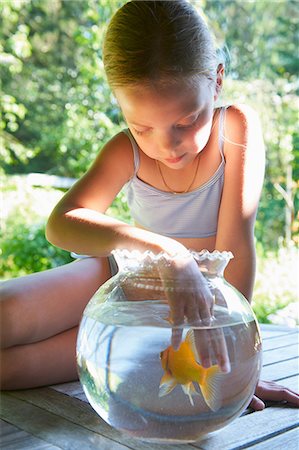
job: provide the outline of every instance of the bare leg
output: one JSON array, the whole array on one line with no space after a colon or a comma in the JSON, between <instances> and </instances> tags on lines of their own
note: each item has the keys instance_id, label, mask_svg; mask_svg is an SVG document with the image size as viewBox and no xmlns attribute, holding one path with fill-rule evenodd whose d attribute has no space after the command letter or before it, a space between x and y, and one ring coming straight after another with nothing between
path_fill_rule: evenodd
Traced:
<instances>
[{"instance_id":1,"label":"bare leg","mask_svg":"<svg viewBox=\"0 0 299 450\"><path fill-rule=\"evenodd\" d=\"M66 381L66 379L74 379L75 373L75 346L77 327L83 311L87 303L97 288L111 276L107 258L89 258L47 271L7 281L0 285L0 293L1 345L2 349L1 380L1 388L8 389L30 386L25 382L32 380L35 386L50 382Z\"/></svg>"},{"instance_id":2,"label":"bare leg","mask_svg":"<svg viewBox=\"0 0 299 450\"><path fill-rule=\"evenodd\" d=\"M1 363L3 367L3 375L1 378L1 389L5 390L18 389L23 389L77 380L78 376L76 368L76 342L78 327L76 327L56 335L48 339L31 344L21 345L2 350L1 353Z\"/></svg>"}]
</instances>

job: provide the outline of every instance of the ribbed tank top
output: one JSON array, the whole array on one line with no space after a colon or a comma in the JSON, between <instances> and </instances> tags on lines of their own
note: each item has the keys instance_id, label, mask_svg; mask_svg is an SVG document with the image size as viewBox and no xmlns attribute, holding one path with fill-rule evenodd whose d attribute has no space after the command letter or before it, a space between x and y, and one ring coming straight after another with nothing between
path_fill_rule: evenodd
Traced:
<instances>
[{"instance_id":1,"label":"ribbed tank top","mask_svg":"<svg viewBox=\"0 0 299 450\"><path fill-rule=\"evenodd\" d=\"M223 152L224 122L226 107L220 108L219 125L219 149L221 156L221 162L216 171L210 179L199 187L189 192L176 194L169 192L165 192L147 184L138 178L137 174L139 169L140 161L138 145L131 133L128 129L124 130L125 134L130 138L134 156L134 175L125 186L125 190L128 204L132 218L145 229L163 235L175 238L203 238L216 235L219 209L224 181L224 176L225 160Z\"/></svg>"}]
</instances>

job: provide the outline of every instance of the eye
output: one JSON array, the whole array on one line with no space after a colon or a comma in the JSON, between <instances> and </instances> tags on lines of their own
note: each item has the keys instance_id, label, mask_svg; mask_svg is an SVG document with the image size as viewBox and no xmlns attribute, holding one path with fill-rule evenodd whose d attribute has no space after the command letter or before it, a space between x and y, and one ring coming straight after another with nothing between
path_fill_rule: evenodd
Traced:
<instances>
[{"instance_id":1,"label":"eye","mask_svg":"<svg viewBox=\"0 0 299 450\"><path fill-rule=\"evenodd\" d=\"M176 125L177 128L190 128L195 125L196 125L197 121L199 118L200 114L197 114L194 116L189 117L191 118L185 119L186 123L183 123L184 121L183 122Z\"/></svg>"},{"instance_id":2,"label":"eye","mask_svg":"<svg viewBox=\"0 0 299 450\"><path fill-rule=\"evenodd\" d=\"M134 132L138 135L142 135L146 132L144 131L142 131L134 129Z\"/></svg>"},{"instance_id":3,"label":"eye","mask_svg":"<svg viewBox=\"0 0 299 450\"><path fill-rule=\"evenodd\" d=\"M144 130L139 130L133 127L133 131L137 134L136 135L140 136L150 132L151 130L151 128L143 129Z\"/></svg>"}]
</instances>

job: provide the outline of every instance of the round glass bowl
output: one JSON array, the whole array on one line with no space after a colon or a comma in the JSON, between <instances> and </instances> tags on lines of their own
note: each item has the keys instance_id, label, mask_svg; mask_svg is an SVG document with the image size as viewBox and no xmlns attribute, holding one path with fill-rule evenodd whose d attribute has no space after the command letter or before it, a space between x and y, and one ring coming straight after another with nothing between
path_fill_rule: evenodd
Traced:
<instances>
[{"instance_id":1,"label":"round glass bowl","mask_svg":"<svg viewBox=\"0 0 299 450\"><path fill-rule=\"evenodd\" d=\"M225 281L222 273L233 254L226 252L190 252L207 281L215 299L212 318L209 324L205 323L194 325L186 323L181 325L182 342L178 350L172 349L171 340L173 328L169 319L170 311L167 299L167 290L179 289L180 295L190 295L191 283L182 283L178 287L174 280L164 284L159 275L159 268L164 254L155 255L149 252L115 251L114 255L119 267L119 272L102 286L98 290L85 309L79 329L77 345L77 361L80 380L90 404L101 417L113 427L132 436L153 442L168 443L194 442L214 431L222 428L243 412L252 398L261 368L261 340L258 325L249 303L238 291ZM217 363L221 351L228 356L230 369L222 371ZM203 367L200 348L205 348L209 356L210 368Z\"/></svg>"}]
</instances>

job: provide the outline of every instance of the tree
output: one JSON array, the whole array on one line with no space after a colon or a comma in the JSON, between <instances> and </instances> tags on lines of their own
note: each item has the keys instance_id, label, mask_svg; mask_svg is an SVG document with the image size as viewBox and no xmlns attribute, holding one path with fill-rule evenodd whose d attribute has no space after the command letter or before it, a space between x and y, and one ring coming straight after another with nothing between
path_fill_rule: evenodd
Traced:
<instances>
[{"instance_id":1,"label":"tree","mask_svg":"<svg viewBox=\"0 0 299 450\"><path fill-rule=\"evenodd\" d=\"M7 172L40 171L78 177L85 170L104 142L114 134L119 119L114 100L106 84L101 58L101 46L106 21L120 2L101 1L75 2L56 0L23 0L0 4L1 22L2 62L0 66L2 83L2 96L5 100L1 118L2 140Z\"/></svg>"}]
</instances>

